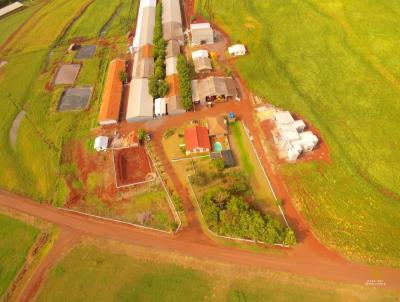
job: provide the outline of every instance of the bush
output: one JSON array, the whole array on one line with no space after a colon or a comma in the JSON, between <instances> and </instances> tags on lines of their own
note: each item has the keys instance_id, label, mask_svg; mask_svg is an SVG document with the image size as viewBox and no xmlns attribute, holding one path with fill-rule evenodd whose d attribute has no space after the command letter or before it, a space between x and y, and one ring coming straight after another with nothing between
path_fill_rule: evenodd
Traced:
<instances>
[{"instance_id":1,"label":"bush","mask_svg":"<svg viewBox=\"0 0 400 302\"><path fill-rule=\"evenodd\" d=\"M218 172L222 173L224 170L226 166L225 167L225 163L224 159L220 158L212 160L212 163L214 167L218 170Z\"/></svg>"},{"instance_id":2,"label":"bush","mask_svg":"<svg viewBox=\"0 0 400 302\"><path fill-rule=\"evenodd\" d=\"M177 69L179 77L179 81L182 100L183 107L187 110L191 110L193 107L192 95L191 86L191 72L188 64L187 63L186 58L182 54L178 56Z\"/></svg>"},{"instance_id":3,"label":"bush","mask_svg":"<svg viewBox=\"0 0 400 302\"><path fill-rule=\"evenodd\" d=\"M174 135L176 130L176 128L169 128L165 131L164 136L164 138L167 139Z\"/></svg>"}]
</instances>

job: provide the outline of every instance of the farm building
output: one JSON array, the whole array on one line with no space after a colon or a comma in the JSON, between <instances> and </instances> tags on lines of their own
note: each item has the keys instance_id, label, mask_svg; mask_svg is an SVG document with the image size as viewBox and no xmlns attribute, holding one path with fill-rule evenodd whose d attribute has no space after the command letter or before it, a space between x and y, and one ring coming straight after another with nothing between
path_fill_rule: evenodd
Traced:
<instances>
[{"instance_id":1,"label":"farm building","mask_svg":"<svg viewBox=\"0 0 400 302\"><path fill-rule=\"evenodd\" d=\"M192 57L196 73L197 72L198 73L202 71L208 71L212 70L212 66L210 58L207 50L199 50L192 52Z\"/></svg>"},{"instance_id":2,"label":"farm building","mask_svg":"<svg viewBox=\"0 0 400 302\"><path fill-rule=\"evenodd\" d=\"M235 81L231 78L227 77L213 77L215 76L204 79L198 80L192 80L192 99L194 103L207 103L217 101L225 101L231 98L238 97L238 91L236 87Z\"/></svg>"},{"instance_id":3,"label":"farm building","mask_svg":"<svg viewBox=\"0 0 400 302\"><path fill-rule=\"evenodd\" d=\"M246 54L246 49L244 45L240 44L236 44L228 48L228 51L231 56L241 56Z\"/></svg>"},{"instance_id":4,"label":"farm building","mask_svg":"<svg viewBox=\"0 0 400 302\"><path fill-rule=\"evenodd\" d=\"M193 45L206 44L213 44L214 42L214 31L209 23L198 23L196 24L191 24L190 26L192 39L191 42Z\"/></svg>"},{"instance_id":5,"label":"farm building","mask_svg":"<svg viewBox=\"0 0 400 302\"><path fill-rule=\"evenodd\" d=\"M155 116L162 116L166 115L167 111L166 110L166 99L164 98L156 98L154 104L154 110Z\"/></svg>"},{"instance_id":6,"label":"farm building","mask_svg":"<svg viewBox=\"0 0 400 302\"><path fill-rule=\"evenodd\" d=\"M156 0L141 0L140 2L137 20L136 30L132 45L130 49L132 53L136 52L142 47L148 44L153 44L153 39L155 22L156 8Z\"/></svg>"},{"instance_id":7,"label":"farm building","mask_svg":"<svg viewBox=\"0 0 400 302\"><path fill-rule=\"evenodd\" d=\"M106 151L108 148L109 142L109 138L105 136L97 136L94 143L94 149L99 152L102 151Z\"/></svg>"},{"instance_id":8,"label":"farm building","mask_svg":"<svg viewBox=\"0 0 400 302\"><path fill-rule=\"evenodd\" d=\"M274 119L276 127L278 131L278 137L276 138L279 144L280 149L285 152L288 160L295 160L299 157L301 153L306 152L312 151L317 145L319 140L317 136L310 131L303 132L306 126L303 120L294 120L293 116L287 111L282 112L276 112L274 115Z\"/></svg>"},{"instance_id":9,"label":"farm building","mask_svg":"<svg viewBox=\"0 0 400 302\"><path fill-rule=\"evenodd\" d=\"M132 70L132 78L147 78L151 77L154 73L154 58L152 57L148 58L146 57L142 57L141 59L140 53L140 49L138 53L137 51L134 56L134 62Z\"/></svg>"},{"instance_id":10,"label":"farm building","mask_svg":"<svg viewBox=\"0 0 400 302\"><path fill-rule=\"evenodd\" d=\"M167 42L166 51L166 59L173 57L177 57L181 52L179 43L175 40L171 40Z\"/></svg>"},{"instance_id":11,"label":"farm building","mask_svg":"<svg viewBox=\"0 0 400 302\"><path fill-rule=\"evenodd\" d=\"M123 87L122 82L120 78L120 73L125 70L125 61L120 59L116 59L111 62L109 67L103 95L101 107L99 116L98 120L100 125L105 125L114 124L118 123L119 117L122 92Z\"/></svg>"},{"instance_id":12,"label":"farm building","mask_svg":"<svg viewBox=\"0 0 400 302\"><path fill-rule=\"evenodd\" d=\"M0 17L4 16L10 13L22 8L23 6L23 4L22 3L17 1L4 7L0 9Z\"/></svg>"},{"instance_id":13,"label":"farm building","mask_svg":"<svg viewBox=\"0 0 400 302\"><path fill-rule=\"evenodd\" d=\"M170 76L176 74L178 74L177 69L177 64L178 58L176 57L171 57L167 59L166 58L165 64L166 62L166 76Z\"/></svg>"},{"instance_id":14,"label":"farm building","mask_svg":"<svg viewBox=\"0 0 400 302\"><path fill-rule=\"evenodd\" d=\"M206 121L209 133L209 136L222 137L228 135L228 132L225 118L221 115L220 115L216 117L210 117L206 118Z\"/></svg>"},{"instance_id":15,"label":"farm building","mask_svg":"<svg viewBox=\"0 0 400 302\"><path fill-rule=\"evenodd\" d=\"M153 117L153 99L148 90L148 79L132 79L130 86L129 96L127 110L126 118L128 122L139 122L152 119Z\"/></svg>"},{"instance_id":16,"label":"farm building","mask_svg":"<svg viewBox=\"0 0 400 302\"><path fill-rule=\"evenodd\" d=\"M197 126L185 129L185 136L184 134L185 139L186 149L186 155L194 154L199 153L205 153L210 152L211 148L211 146L208 133L208 129L206 127L198 126Z\"/></svg>"},{"instance_id":17,"label":"farm building","mask_svg":"<svg viewBox=\"0 0 400 302\"><path fill-rule=\"evenodd\" d=\"M180 0L163 0L162 2L163 8L162 17L163 31L164 39L167 41L173 40L177 41L180 45L184 45L184 38L182 22L182 16L181 11Z\"/></svg>"},{"instance_id":18,"label":"farm building","mask_svg":"<svg viewBox=\"0 0 400 302\"><path fill-rule=\"evenodd\" d=\"M167 110L168 115L176 115L185 113L186 111L183 106L180 96L180 88L179 79L177 75L175 74L176 75L168 76L166 77L166 81L169 87L169 90L167 96L166 94Z\"/></svg>"}]
</instances>

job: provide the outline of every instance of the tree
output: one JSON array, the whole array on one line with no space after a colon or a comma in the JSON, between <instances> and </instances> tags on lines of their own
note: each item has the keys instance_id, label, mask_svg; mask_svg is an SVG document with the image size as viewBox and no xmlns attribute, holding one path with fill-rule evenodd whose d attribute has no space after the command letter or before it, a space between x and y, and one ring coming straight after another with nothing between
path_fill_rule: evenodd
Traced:
<instances>
[{"instance_id":1,"label":"tree","mask_svg":"<svg viewBox=\"0 0 400 302\"><path fill-rule=\"evenodd\" d=\"M181 94L182 99L182 103L185 109L190 111L193 107L192 95L191 86L191 80L190 71L185 57L182 54L178 56L177 68L179 79Z\"/></svg>"},{"instance_id":2,"label":"tree","mask_svg":"<svg viewBox=\"0 0 400 302\"><path fill-rule=\"evenodd\" d=\"M119 78L122 83L125 84L127 80L127 73L123 70L122 69L119 73Z\"/></svg>"},{"instance_id":3,"label":"tree","mask_svg":"<svg viewBox=\"0 0 400 302\"><path fill-rule=\"evenodd\" d=\"M143 142L145 139L147 135L147 132L142 128L141 128L137 130L137 136L139 140L139 141Z\"/></svg>"},{"instance_id":4,"label":"tree","mask_svg":"<svg viewBox=\"0 0 400 302\"><path fill-rule=\"evenodd\" d=\"M158 93L159 97L165 97L167 93L168 93L169 87L166 81L164 80L159 80L158 85Z\"/></svg>"},{"instance_id":5,"label":"tree","mask_svg":"<svg viewBox=\"0 0 400 302\"><path fill-rule=\"evenodd\" d=\"M288 228L285 235L284 242L285 245L294 245L298 242L297 241L294 231L290 228Z\"/></svg>"},{"instance_id":6,"label":"tree","mask_svg":"<svg viewBox=\"0 0 400 302\"><path fill-rule=\"evenodd\" d=\"M217 169L219 173L222 173L224 170L226 166L225 167L225 163L224 159L220 158L216 159L215 158L212 162L213 166Z\"/></svg>"},{"instance_id":7,"label":"tree","mask_svg":"<svg viewBox=\"0 0 400 302\"><path fill-rule=\"evenodd\" d=\"M158 79L154 76L150 77L149 80L148 84L149 90L149 94L153 96L154 97L158 97Z\"/></svg>"}]
</instances>

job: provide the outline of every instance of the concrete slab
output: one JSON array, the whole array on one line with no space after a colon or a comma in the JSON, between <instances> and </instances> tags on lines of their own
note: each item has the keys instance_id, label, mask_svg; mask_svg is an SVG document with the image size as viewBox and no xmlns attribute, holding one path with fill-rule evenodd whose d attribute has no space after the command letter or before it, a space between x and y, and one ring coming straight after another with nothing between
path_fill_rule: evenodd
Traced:
<instances>
[{"instance_id":1,"label":"concrete slab","mask_svg":"<svg viewBox=\"0 0 400 302\"><path fill-rule=\"evenodd\" d=\"M83 88L70 88L66 89L62 95L58 106L57 111L61 112L77 110L81 110L87 108L89 103L92 92L92 87L85 87Z\"/></svg>"}]
</instances>

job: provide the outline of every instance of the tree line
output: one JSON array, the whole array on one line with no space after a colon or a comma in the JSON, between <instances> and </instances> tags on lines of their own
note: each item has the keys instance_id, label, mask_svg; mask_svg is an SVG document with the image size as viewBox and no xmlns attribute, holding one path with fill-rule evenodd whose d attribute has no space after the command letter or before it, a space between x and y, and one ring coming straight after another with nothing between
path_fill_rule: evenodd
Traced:
<instances>
[{"instance_id":1,"label":"tree line","mask_svg":"<svg viewBox=\"0 0 400 302\"><path fill-rule=\"evenodd\" d=\"M187 110L191 110L193 106L192 96L191 81L192 74L191 67L186 60L185 56L181 54L178 57L177 65L177 69L179 78L180 91L182 100L183 107Z\"/></svg>"}]
</instances>

